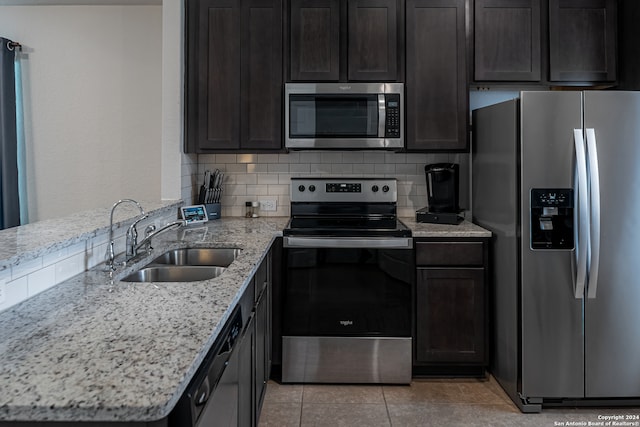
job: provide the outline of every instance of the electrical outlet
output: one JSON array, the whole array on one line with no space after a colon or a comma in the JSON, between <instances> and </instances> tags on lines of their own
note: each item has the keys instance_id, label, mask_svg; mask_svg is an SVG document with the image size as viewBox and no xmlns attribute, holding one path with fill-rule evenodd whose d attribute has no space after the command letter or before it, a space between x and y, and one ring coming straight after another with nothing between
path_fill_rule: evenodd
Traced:
<instances>
[{"instance_id":1,"label":"electrical outlet","mask_svg":"<svg viewBox=\"0 0 640 427\"><path fill-rule=\"evenodd\" d=\"M260 205L260 210L265 211L276 211L277 207L277 200L275 199L265 199L259 201Z\"/></svg>"}]
</instances>

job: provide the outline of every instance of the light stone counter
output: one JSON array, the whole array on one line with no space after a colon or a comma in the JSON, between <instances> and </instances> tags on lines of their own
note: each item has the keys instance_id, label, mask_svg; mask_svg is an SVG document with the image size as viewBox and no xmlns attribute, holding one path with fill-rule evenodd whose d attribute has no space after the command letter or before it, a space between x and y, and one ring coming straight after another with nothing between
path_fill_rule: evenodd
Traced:
<instances>
[{"instance_id":1,"label":"light stone counter","mask_svg":"<svg viewBox=\"0 0 640 427\"><path fill-rule=\"evenodd\" d=\"M80 212L63 218L46 220L4 230L0 230L0 272L10 267L54 252L62 248L73 245L105 232L109 230L109 219L111 207ZM157 202L139 201L146 212L158 216L172 212L177 212L177 207L181 205L183 201L169 201ZM138 215L138 209L132 204L125 203L119 206L114 213L114 229Z\"/></svg>"},{"instance_id":2,"label":"light stone counter","mask_svg":"<svg viewBox=\"0 0 640 427\"><path fill-rule=\"evenodd\" d=\"M263 218L255 219L233 218L208 222L208 226L167 232L154 242L154 255L171 248L184 246L237 247L244 249L236 260L220 277L207 281L184 283L125 283L117 279L150 261L151 256L127 267L112 280L99 266L64 282L0 313L0 420L57 421L148 421L161 419L169 413L185 389L230 313L229 308L235 306L273 240L285 226L288 218Z\"/></svg>"},{"instance_id":3,"label":"light stone counter","mask_svg":"<svg viewBox=\"0 0 640 427\"><path fill-rule=\"evenodd\" d=\"M493 236L491 232L466 220L457 225L425 223L416 223L415 218L399 218L403 223L412 230L412 234L414 238L427 237L462 238L484 238Z\"/></svg>"},{"instance_id":4,"label":"light stone counter","mask_svg":"<svg viewBox=\"0 0 640 427\"><path fill-rule=\"evenodd\" d=\"M216 247L238 247L244 249L236 260L220 277L207 281L184 283L124 283L119 279L150 261L152 256L128 266L111 278L99 266L55 286L0 313L0 421L100 421L141 422L158 420L167 416L181 396L249 282L276 236L280 235L289 218L268 217L255 219L227 218L209 222L206 226L169 231L154 241L154 256L175 247L193 246ZM455 226L416 223L413 219L403 217L402 221L414 231L414 237L489 237L491 233L468 222ZM12 258L20 257L20 249L16 246ZM98 221L104 223L104 214Z\"/></svg>"}]
</instances>

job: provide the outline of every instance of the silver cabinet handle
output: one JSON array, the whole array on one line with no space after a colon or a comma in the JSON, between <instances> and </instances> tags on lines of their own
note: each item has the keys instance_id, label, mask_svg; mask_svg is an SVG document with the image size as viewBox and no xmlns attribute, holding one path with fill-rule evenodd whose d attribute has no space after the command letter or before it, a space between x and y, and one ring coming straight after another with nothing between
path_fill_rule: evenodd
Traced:
<instances>
[{"instance_id":1,"label":"silver cabinet handle","mask_svg":"<svg viewBox=\"0 0 640 427\"><path fill-rule=\"evenodd\" d=\"M594 128L586 128L587 151L589 164L590 190L590 257L588 277L587 294L588 298L595 298L598 284L599 257L600 251L600 186L596 134Z\"/></svg>"},{"instance_id":2,"label":"silver cabinet handle","mask_svg":"<svg viewBox=\"0 0 640 427\"><path fill-rule=\"evenodd\" d=\"M577 183L576 194L577 211L575 215L578 220L578 225L575 236L577 242L576 253L576 270L574 280L574 295L576 299L581 299L584 295L587 271L587 257L589 245L589 231L588 188L587 177L586 154L585 146L582 129L574 129L574 142L576 154Z\"/></svg>"}]
</instances>

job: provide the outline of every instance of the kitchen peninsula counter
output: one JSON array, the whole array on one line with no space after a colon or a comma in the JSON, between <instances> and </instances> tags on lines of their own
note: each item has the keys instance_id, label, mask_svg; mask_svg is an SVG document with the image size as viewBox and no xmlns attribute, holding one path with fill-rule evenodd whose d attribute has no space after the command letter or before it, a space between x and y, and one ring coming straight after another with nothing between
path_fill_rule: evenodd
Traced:
<instances>
[{"instance_id":1,"label":"kitchen peninsula counter","mask_svg":"<svg viewBox=\"0 0 640 427\"><path fill-rule=\"evenodd\" d=\"M212 221L201 227L195 226L169 231L154 240L154 254L121 269L112 278L99 265L0 313L0 426L3 421L122 422L149 422L162 419L170 413L218 335L276 237L281 235L289 218L283 217L254 218L228 218ZM219 277L207 281L180 283L129 283L118 280L149 262L152 257L172 248L187 247L235 247L243 249L234 263ZM422 224L403 219L417 237L424 235L458 237L463 233L490 233L470 223L453 226Z\"/></svg>"}]
</instances>

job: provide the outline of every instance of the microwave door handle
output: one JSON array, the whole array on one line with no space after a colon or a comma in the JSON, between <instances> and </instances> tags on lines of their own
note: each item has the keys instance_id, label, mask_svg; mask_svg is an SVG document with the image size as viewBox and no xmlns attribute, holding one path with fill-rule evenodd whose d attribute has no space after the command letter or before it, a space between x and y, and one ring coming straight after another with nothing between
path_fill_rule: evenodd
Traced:
<instances>
[{"instance_id":1,"label":"microwave door handle","mask_svg":"<svg viewBox=\"0 0 640 427\"><path fill-rule=\"evenodd\" d=\"M378 94L378 120L379 118L378 125L378 138L384 138L385 136L386 113L386 109L385 94Z\"/></svg>"}]
</instances>

